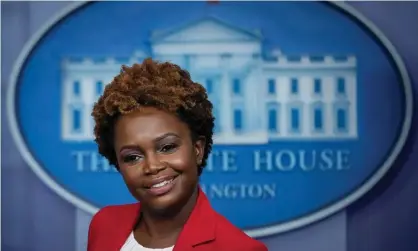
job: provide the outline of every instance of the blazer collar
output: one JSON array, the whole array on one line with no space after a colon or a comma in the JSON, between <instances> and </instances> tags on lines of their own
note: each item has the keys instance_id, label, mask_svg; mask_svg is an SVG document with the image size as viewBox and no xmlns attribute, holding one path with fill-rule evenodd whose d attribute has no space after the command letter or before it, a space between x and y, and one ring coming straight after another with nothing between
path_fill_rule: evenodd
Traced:
<instances>
[{"instance_id":1,"label":"blazer collar","mask_svg":"<svg viewBox=\"0 0 418 251\"><path fill-rule=\"evenodd\" d=\"M124 244L134 228L139 216L140 208L140 203L136 203L122 206L123 211L119 212L117 216L117 221L113 222L114 226L107 226L112 228L112 238L116 242L109 243L107 247L111 250L120 250Z\"/></svg>"},{"instance_id":2,"label":"blazer collar","mask_svg":"<svg viewBox=\"0 0 418 251\"><path fill-rule=\"evenodd\" d=\"M198 196L196 204L189 218L183 228L178 238L175 246L173 251L180 251L187 250L187 248L196 246L200 244L209 242L215 240L216 216L215 212L212 208L206 196L202 190L199 185L198 190Z\"/></svg>"},{"instance_id":3,"label":"blazer collar","mask_svg":"<svg viewBox=\"0 0 418 251\"><path fill-rule=\"evenodd\" d=\"M209 242L215 239L216 216L215 212L212 208L209 201L199 185L198 190L198 195L196 203L178 238L173 251L182 251L188 248L196 246L200 244ZM129 207L126 213L121 215L119 221L124 227L114 234L121 240L118 251L122 247L124 243L133 229L138 219L140 210L140 203L136 203Z\"/></svg>"}]
</instances>

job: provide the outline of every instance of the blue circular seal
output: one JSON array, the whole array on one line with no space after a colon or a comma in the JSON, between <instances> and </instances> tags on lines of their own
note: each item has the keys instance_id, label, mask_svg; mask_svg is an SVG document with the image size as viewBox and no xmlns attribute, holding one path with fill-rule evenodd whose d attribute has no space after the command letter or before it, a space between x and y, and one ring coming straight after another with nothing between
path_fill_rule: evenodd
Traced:
<instances>
[{"instance_id":1,"label":"blue circular seal","mask_svg":"<svg viewBox=\"0 0 418 251\"><path fill-rule=\"evenodd\" d=\"M13 136L22 155L37 176L63 198L91 214L107 204L129 203L133 201L120 176L98 153L93 138L93 121L90 115L92 107L104 88L120 70L122 64L132 64L148 57L171 61L189 70L194 80L204 85L214 106L216 121L214 141L215 145L201 180L201 185L215 209L254 238L291 230L322 219L344 208L362 196L376 184L389 169L404 146L411 124L413 98L409 79L403 62L391 43L373 24L349 6L341 3L301 2L222 2L215 4L204 2L95 2L76 4L53 19L33 37L21 54L13 72L8 97L8 115Z\"/></svg>"}]
</instances>

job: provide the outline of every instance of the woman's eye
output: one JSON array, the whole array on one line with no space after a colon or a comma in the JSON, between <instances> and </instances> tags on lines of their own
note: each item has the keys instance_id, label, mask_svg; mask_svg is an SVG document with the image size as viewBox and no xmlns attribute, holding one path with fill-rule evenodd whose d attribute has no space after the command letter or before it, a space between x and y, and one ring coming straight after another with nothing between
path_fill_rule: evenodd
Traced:
<instances>
[{"instance_id":1,"label":"woman's eye","mask_svg":"<svg viewBox=\"0 0 418 251\"><path fill-rule=\"evenodd\" d=\"M168 145L164 145L161 149L160 152L167 153L171 152L176 149L176 145L174 144L166 144Z\"/></svg>"},{"instance_id":2,"label":"woman's eye","mask_svg":"<svg viewBox=\"0 0 418 251\"><path fill-rule=\"evenodd\" d=\"M127 163L132 163L142 160L143 157L139 155L127 155L129 156L125 156L123 159L124 162Z\"/></svg>"}]
</instances>

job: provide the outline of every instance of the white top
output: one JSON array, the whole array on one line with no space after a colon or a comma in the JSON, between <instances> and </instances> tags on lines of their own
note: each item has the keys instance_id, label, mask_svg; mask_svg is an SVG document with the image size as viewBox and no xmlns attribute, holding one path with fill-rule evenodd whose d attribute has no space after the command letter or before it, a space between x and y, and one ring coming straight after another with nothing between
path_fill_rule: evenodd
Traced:
<instances>
[{"instance_id":1,"label":"white top","mask_svg":"<svg viewBox=\"0 0 418 251\"><path fill-rule=\"evenodd\" d=\"M125 243L122 247L120 251L172 251L174 247L174 246L166 248L159 249L148 248L144 247L136 241L134 237L133 232L131 232Z\"/></svg>"}]
</instances>

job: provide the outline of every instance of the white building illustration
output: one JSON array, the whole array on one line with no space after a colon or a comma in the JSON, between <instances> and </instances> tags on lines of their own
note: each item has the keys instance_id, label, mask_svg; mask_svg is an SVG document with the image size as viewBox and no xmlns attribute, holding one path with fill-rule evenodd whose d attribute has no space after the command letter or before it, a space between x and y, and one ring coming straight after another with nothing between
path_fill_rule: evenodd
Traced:
<instances>
[{"instance_id":1,"label":"white building illustration","mask_svg":"<svg viewBox=\"0 0 418 251\"><path fill-rule=\"evenodd\" d=\"M195 82L199 82L205 87L214 106L215 124L215 144L259 144L277 140L341 140L357 138L357 99L356 58L352 56L339 56L327 55L317 56L309 55L289 56L277 49L266 56L262 46L262 36L257 32L247 31L230 25L218 19L209 17L173 30L154 32L151 38L151 55L141 52L134 52L131 58L121 61L117 59L118 54L103 60L84 58L79 60L65 59L62 65L63 86L62 109L62 139L67 141L91 141L93 137L93 121L90 114L97 97L102 94L105 84L109 83L119 72L122 64L131 65L149 56L159 60L168 60L187 69Z\"/></svg>"}]
</instances>

